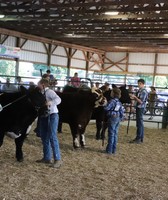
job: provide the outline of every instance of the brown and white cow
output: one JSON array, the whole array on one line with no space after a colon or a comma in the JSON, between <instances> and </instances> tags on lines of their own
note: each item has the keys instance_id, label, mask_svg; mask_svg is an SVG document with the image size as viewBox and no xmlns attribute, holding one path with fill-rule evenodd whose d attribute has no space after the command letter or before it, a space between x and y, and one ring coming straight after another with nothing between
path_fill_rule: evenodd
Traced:
<instances>
[{"instance_id":1,"label":"brown and white cow","mask_svg":"<svg viewBox=\"0 0 168 200\"><path fill-rule=\"evenodd\" d=\"M97 92L91 92L91 90L83 91L85 90L77 90L71 91L73 90L69 91L71 92L65 91L62 93L57 93L61 98L62 100L60 105L58 105L60 121L66 123L68 123L70 127L72 136L73 138L73 146L74 148L78 148L79 146L84 147L85 145L85 139L84 135L86 127L88 124L91 118L91 116L95 106L98 102L102 104L102 95Z\"/></svg>"},{"instance_id":2,"label":"brown and white cow","mask_svg":"<svg viewBox=\"0 0 168 200\"><path fill-rule=\"evenodd\" d=\"M107 117L103 106L98 106L100 107L96 107L93 111L92 117L91 118L96 120L96 139L98 140L100 139L104 140L105 136L105 132L107 128ZM121 90L121 96L120 100L122 104L126 104L124 103L130 104L131 102L131 101L128 90L126 89L126 85L123 85L118 88ZM111 98L111 89L108 89L110 90L104 92L103 94L107 100L108 102ZM113 88L118 86L116 86L116 85L112 84Z\"/></svg>"}]
</instances>

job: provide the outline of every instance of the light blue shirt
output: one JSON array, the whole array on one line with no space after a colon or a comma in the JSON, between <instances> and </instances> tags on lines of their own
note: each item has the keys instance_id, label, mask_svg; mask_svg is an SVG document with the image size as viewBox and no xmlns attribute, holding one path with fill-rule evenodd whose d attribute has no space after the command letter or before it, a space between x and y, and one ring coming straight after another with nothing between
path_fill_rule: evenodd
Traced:
<instances>
[{"instance_id":1,"label":"light blue shirt","mask_svg":"<svg viewBox=\"0 0 168 200\"><path fill-rule=\"evenodd\" d=\"M46 89L45 87L45 92L46 100L51 102L51 105L47 108L50 110L50 114L54 113L58 113L58 111L57 104L58 106L61 102L61 98L52 90L47 87Z\"/></svg>"}]
</instances>

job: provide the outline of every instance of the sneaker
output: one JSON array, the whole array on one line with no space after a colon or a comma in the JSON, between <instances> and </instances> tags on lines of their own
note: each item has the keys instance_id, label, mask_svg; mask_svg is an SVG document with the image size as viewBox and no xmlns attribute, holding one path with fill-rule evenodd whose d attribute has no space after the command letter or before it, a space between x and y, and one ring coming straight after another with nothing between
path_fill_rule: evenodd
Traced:
<instances>
[{"instance_id":1,"label":"sneaker","mask_svg":"<svg viewBox=\"0 0 168 200\"><path fill-rule=\"evenodd\" d=\"M128 142L130 143L134 143L137 139L136 138L130 141Z\"/></svg>"},{"instance_id":2,"label":"sneaker","mask_svg":"<svg viewBox=\"0 0 168 200\"><path fill-rule=\"evenodd\" d=\"M39 160L36 160L37 163L41 163L50 164L52 163L51 160L46 160L43 158Z\"/></svg>"},{"instance_id":3,"label":"sneaker","mask_svg":"<svg viewBox=\"0 0 168 200\"><path fill-rule=\"evenodd\" d=\"M135 142L137 144L141 144L142 142L140 139Z\"/></svg>"},{"instance_id":4,"label":"sneaker","mask_svg":"<svg viewBox=\"0 0 168 200\"><path fill-rule=\"evenodd\" d=\"M62 164L62 161L60 160L55 160L51 167L56 168L60 168Z\"/></svg>"},{"instance_id":5,"label":"sneaker","mask_svg":"<svg viewBox=\"0 0 168 200\"><path fill-rule=\"evenodd\" d=\"M139 144L143 142L139 139L135 139L131 141L128 143L132 143Z\"/></svg>"},{"instance_id":6,"label":"sneaker","mask_svg":"<svg viewBox=\"0 0 168 200\"><path fill-rule=\"evenodd\" d=\"M98 152L102 153L106 153L106 150L99 150Z\"/></svg>"}]
</instances>

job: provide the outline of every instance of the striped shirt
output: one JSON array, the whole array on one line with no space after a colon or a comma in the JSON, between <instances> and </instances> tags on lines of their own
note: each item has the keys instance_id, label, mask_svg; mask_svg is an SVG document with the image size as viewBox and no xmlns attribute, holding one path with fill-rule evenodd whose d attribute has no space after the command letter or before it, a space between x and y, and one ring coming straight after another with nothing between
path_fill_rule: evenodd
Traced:
<instances>
[{"instance_id":1,"label":"striped shirt","mask_svg":"<svg viewBox=\"0 0 168 200\"><path fill-rule=\"evenodd\" d=\"M141 104L137 102L136 103L136 107L141 108L145 108L146 106L146 102L148 97L148 93L146 89L142 88L140 88L137 93L136 96L143 102Z\"/></svg>"}]
</instances>

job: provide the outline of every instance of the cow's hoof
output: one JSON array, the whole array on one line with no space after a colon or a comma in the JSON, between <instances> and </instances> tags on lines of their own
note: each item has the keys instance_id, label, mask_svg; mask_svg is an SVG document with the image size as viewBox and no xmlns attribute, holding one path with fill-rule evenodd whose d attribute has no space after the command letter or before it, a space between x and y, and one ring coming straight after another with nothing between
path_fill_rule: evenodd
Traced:
<instances>
[{"instance_id":1,"label":"cow's hoof","mask_svg":"<svg viewBox=\"0 0 168 200\"><path fill-rule=\"evenodd\" d=\"M86 145L81 145L81 149L85 149L86 147Z\"/></svg>"},{"instance_id":2,"label":"cow's hoof","mask_svg":"<svg viewBox=\"0 0 168 200\"><path fill-rule=\"evenodd\" d=\"M23 162L24 160L22 157L21 159L17 159L18 162Z\"/></svg>"},{"instance_id":3,"label":"cow's hoof","mask_svg":"<svg viewBox=\"0 0 168 200\"><path fill-rule=\"evenodd\" d=\"M73 146L74 150L80 150L80 147L78 146Z\"/></svg>"}]
</instances>

